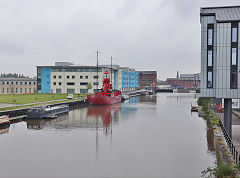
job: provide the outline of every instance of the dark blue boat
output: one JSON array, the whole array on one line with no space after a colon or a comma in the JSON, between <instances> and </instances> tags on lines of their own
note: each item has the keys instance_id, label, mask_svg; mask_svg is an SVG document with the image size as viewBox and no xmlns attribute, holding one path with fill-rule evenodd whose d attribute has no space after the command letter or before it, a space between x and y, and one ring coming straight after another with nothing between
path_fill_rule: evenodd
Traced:
<instances>
[{"instance_id":1,"label":"dark blue boat","mask_svg":"<svg viewBox=\"0 0 240 178\"><path fill-rule=\"evenodd\" d=\"M56 106L50 107L52 106L42 107L35 107L28 110L27 115L28 118L35 119L52 118L56 118L58 114L59 115L61 114L68 113L69 111L69 106L67 105L59 105L61 106Z\"/></svg>"}]
</instances>

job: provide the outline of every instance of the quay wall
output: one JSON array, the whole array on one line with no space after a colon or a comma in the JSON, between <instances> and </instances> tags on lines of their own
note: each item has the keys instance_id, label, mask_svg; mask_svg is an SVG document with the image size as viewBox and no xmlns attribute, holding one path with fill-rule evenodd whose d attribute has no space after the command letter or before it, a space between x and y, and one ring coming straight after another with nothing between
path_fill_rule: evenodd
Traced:
<instances>
[{"instance_id":1,"label":"quay wall","mask_svg":"<svg viewBox=\"0 0 240 178\"><path fill-rule=\"evenodd\" d=\"M65 102L53 104L47 104L50 106L56 106L65 104L69 106L69 109L75 109L73 108L88 106L89 104L90 103L86 100L79 100L75 101ZM0 116L3 115L9 115L9 117L15 117L19 116L26 115L27 111L32 107L27 107L29 108L24 108L11 110L3 111L0 112Z\"/></svg>"}]
</instances>

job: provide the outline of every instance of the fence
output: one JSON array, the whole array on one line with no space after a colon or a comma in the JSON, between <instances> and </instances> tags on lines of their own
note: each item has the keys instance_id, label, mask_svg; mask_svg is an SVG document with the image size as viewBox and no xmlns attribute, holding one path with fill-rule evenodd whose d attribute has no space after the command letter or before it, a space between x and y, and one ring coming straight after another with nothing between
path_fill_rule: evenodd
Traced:
<instances>
[{"instance_id":1,"label":"fence","mask_svg":"<svg viewBox=\"0 0 240 178\"><path fill-rule=\"evenodd\" d=\"M231 152L231 153L233 156L236 163L236 164L240 164L240 157L237 150L236 149L233 143L231 138L225 128L220 119L219 118L219 123L223 133L228 146Z\"/></svg>"}]
</instances>

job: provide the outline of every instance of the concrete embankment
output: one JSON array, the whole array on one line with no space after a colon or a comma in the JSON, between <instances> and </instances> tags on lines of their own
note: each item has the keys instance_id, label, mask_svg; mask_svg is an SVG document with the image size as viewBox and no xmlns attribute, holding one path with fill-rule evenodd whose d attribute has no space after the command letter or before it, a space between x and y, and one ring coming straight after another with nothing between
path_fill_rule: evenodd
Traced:
<instances>
[{"instance_id":1,"label":"concrete embankment","mask_svg":"<svg viewBox=\"0 0 240 178\"><path fill-rule=\"evenodd\" d=\"M240 176L239 171L237 168L239 167L236 163L236 156L232 149L230 149L226 140L221 125L222 127L221 119L218 117L224 113L216 113L212 110L207 107L209 104L210 106L210 100L209 103L206 103L199 107L199 115L204 117L206 120L208 124L209 130L211 131L213 138L212 137L214 144L214 148L216 152L217 164L217 166L221 165L228 165L233 171L235 176L238 177ZM215 168L219 170L222 168L220 167L222 166Z\"/></svg>"},{"instance_id":2,"label":"concrete embankment","mask_svg":"<svg viewBox=\"0 0 240 178\"><path fill-rule=\"evenodd\" d=\"M89 104L90 103L86 100L78 100L76 101L63 102L54 104L47 104L50 106L56 106L65 104L70 106L68 107L71 109L73 109L79 107L88 106ZM22 116L26 115L27 111L32 107L28 107L26 108L17 109L11 110L2 111L1 110L0 115L9 115L9 117L13 117Z\"/></svg>"}]
</instances>

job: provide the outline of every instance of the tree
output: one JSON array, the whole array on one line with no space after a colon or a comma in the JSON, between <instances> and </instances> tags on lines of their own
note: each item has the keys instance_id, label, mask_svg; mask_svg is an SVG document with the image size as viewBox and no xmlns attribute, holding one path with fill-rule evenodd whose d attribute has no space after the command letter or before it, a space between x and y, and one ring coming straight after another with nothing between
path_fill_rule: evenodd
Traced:
<instances>
[{"instance_id":1,"label":"tree","mask_svg":"<svg viewBox=\"0 0 240 178\"><path fill-rule=\"evenodd\" d=\"M90 83L87 84L87 89L92 89L92 84Z\"/></svg>"}]
</instances>

